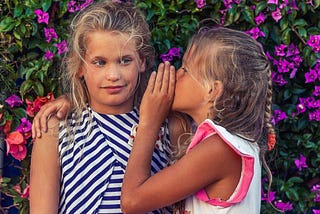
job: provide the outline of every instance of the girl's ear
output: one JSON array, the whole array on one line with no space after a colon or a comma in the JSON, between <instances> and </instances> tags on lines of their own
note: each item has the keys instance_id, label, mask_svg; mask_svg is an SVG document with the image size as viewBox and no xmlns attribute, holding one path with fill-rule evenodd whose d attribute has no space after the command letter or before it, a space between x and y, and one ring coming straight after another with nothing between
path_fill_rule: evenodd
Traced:
<instances>
[{"instance_id":1,"label":"girl's ear","mask_svg":"<svg viewBox=\"0 0 320 214\"><path fill-rule=\"evenodd\" d=\"M81 78L84 76L84 72L83 72L82 68L79 68L78 73L77 71L77 75L80 79Z\"/></svg>"},{"instance_id":2,"label":"girl's ear","mask_svg":"<svg viewBox=\"0 0 320 214\"><path fill-rule=\"evenodd\" d=\"M140 72L142 73L146 71L146 59L145 58L141 60L141 63L139 71Z\"/></svg>"},{"instance_id":3,"label":"girl's ear","mask_svg":"<svg viewBox=\"0 0 320 214\"><path fill-rule=\"evenodd\" d=\"M215 100L216 99L222 95L223 89L223 85L221 81L220 80L217 80L213 81L210 85L210 87L208 91L208 100L211 101Z\"/></svg>"}]
</instances>

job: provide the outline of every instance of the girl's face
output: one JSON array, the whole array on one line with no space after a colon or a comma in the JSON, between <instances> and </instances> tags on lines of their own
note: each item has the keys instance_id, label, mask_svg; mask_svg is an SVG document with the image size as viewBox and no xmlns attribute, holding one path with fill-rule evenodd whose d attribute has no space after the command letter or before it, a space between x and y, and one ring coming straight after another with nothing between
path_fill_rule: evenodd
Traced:
<instances>
[{"instance_id":1,"label":"girl's face","mask_svg":"<svg viewBox=\"0 0 320 214\"><path fill-rule=\"evenodd\" d=\"M176 82L175 95L173 103L172 110L182 112L187 114L193 118L197 123L197 120L204 120L207 112L205 112L207 108L205 107L207 103L205 100L206 91L203 85L199 82L197 72L197 67L191 60L193 59L188 59L187 53L183 58L182 66L178 70L176 76Z\"/></svg>"},{"instance_id":2,"label":"girl's face","mask_svg":"<svg viewBox=\"0 0 320 214\"><path fill-rule=\"evenodd\" d=\"M89 33L86 43L87 47L85 58L85 62L79 72L79 75L84 77L90 96L90 106L96 111L100 113L113 114L118 114L131 111L133 107L134 95L137 85L139 72L145 72L145 63L140 58L136 50L136 44L134 39L129 39L129 35L112 32L97 31Z\"/></svg>"}]
</instances>

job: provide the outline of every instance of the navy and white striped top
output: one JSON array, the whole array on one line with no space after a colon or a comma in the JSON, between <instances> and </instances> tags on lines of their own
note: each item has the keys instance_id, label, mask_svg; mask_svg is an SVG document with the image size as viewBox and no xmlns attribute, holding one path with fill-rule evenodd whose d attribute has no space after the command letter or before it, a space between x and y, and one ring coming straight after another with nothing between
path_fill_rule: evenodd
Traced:
<instances>
[{"instance_id":1,"label":"navy and white striped top","mask_svg":"<svg viewBox=\"0 0 320 214\"><path fill-rule=\"evenodd\" d=\"M93 213L122 213L120 207L120 200L121 188L126 167L129 155L132 147L128 143L132 129L138 122L139 115L137 109L134 109L130 112L118 115L109 115L96 113L90 109L84 111L80 123L76 123L73 119L69 119L70 126L68 129L61 121L59 135L59 154L61 169L60 200L59 205L59 213L69 214L78 213L90 214ZM161 145L156 147L152 159L152 174L162 169L167 165L170 152L168 127L166 122L161 130L164 130L161 141ZM153 213L170 213L170 209L164 208L165 209L153 211Z\"/></svg>"}]
</instances>

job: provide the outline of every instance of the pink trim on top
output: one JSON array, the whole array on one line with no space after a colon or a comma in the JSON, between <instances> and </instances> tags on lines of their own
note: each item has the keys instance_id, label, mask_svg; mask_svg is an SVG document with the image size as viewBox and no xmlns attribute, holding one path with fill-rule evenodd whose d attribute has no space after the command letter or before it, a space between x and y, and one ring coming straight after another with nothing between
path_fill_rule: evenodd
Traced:
<instances>
[{"instance_id":1,"label":"pink trim on top","mask_svg":"<svg viewBox=\"0 0 320 214\"><path fill-rule=\"evenodd\" d=\"M234 204L242 201L245 197L248 191L253 177L254 171L254 157L244 154L239 151L224 137L222 133L208 121L207 120L202 123L199 126L194 137L193 137L192 141L187 149L186 154L199 143L208 137L213 135L218 134L229 147L237 154L242 157L242 168L240 180L237 187L232 195L226 202L221 199L217 198L210 199L204 189L202 189L195 194L198 199L212 205L224 207L228 207Z\"/></svg>"}]
</instances>

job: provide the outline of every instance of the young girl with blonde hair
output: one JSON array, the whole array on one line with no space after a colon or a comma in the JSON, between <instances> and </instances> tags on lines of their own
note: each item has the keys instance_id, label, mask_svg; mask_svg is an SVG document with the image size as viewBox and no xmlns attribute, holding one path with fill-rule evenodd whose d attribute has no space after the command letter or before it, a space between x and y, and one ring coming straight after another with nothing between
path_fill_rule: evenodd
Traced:
<instances>
[{"instance_id":1,"label":"young girl with blonde hair","mask_svg":"<svg viewBox=\"0 0 320 214\"><path fill-rule=\"evenodd\" d=\"M168 69L162 70L152 74L141 104L141 113L138 128L124 178L121 199L121 206L124 213L144 213L148 211L184 200L184 206L175 212L196 214L213 213L217 214L234 213L259 214L261 199L261 162L259 154L263 156L268 144L267 138L272 140L274 136L274 131L270 122L272 90L270 65L260 44L250 36L242 32L224 28L216 28L203 30L192 38L185 53L182 64L176 74ZM154 175L150 174L150 163L158 130L162 122L169 112L172 103L172 111L178 111L189 115L198 126L192 140L186 144L178 147L183 156L173 164Z\"/></svg>"},{"instance_id":2,"label":"young girl with blonde hair","mask_svg":"<svg viewBox=\"0 0 320 214\"><path fill-rule=\"evenodd\" d=\"M49 131L42 133L41 137L36 138L33 147L31 162L30 195L30 210L32 214L39 213L122 213L120 207L120 195L123 177L132 146L128 141L133 136L134 128L139 120L139 98L143 92L144 82L147 77L147 71L153 60L153 49L150 45L150 32L144 17L140 11L131 6L110 1L103 1L93 4L79 12L71 24L71 31L68 54L65 60L64 79L66 91L73 110L64 121L60 121L55 117L51 117L48 123ZM162 169L167 165L170 153L168 124L166 120L161 126L158 143L159 148L155 148L152 153L150 173L153 174ZM158 69L175 69L167 63ZM167 208L160 210L155 209L152 213L168 212Z\"/></svg>"}]
</instances>

